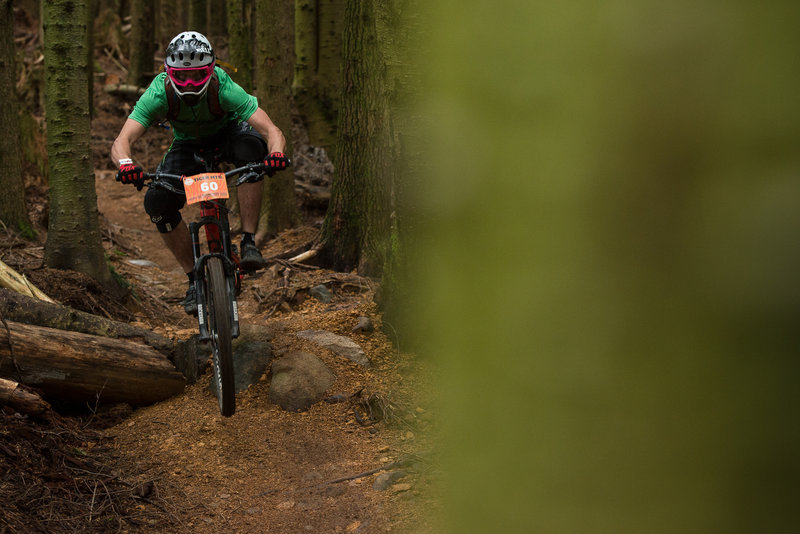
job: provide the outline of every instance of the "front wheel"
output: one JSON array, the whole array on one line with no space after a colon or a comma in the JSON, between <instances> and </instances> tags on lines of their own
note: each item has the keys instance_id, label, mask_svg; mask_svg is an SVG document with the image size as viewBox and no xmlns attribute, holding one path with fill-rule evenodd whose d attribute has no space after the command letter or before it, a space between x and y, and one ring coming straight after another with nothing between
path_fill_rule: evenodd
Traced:
<instances>
[{"instance_id":1,"label":"front wheel","mask_svg":"<svg viewBox=\"0 0 800 534\"><path fill-rule=\"evenodd\" d=\"M227 288L227 283L221 258L214 257L209 259L206 264L205 282L208 301L208 323L210 339L213 353L213 366L216 391L221 414L228 417L235 413L235 386L232 349L231 324L232 305Z\"/></svg>"}]
</instances>

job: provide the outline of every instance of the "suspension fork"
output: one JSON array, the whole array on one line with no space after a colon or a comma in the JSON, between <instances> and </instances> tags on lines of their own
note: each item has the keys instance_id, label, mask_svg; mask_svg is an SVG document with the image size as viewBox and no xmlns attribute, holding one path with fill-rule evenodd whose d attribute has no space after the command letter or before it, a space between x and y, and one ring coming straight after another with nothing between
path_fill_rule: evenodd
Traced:
<instances>
[{"instance_id":1,"label":"suspension fork","mask_svg":"<svg viewBox=\"0 0 800 534\"><path fill-rule=\"evenodd\" d=\"M236 265L232 259L232 249L229 224L227 218L221 216L221 205L209 202L201 202L201 216L199 222L192 222L188 225L192 243L192 251L194 262L195 287L197 292L198 304L198 316L200 339L206 341L209 337L208 326L205 320L204 313L208 296L205 291L205 264L210 257L218 257L222 258L226 282L226 290L231 300L231 338L237 338L240 332L236 283L237 279ZM204 228L208 245L209 253L203 254L200 241L200 228Z\"/></svg>"}]
</instances>

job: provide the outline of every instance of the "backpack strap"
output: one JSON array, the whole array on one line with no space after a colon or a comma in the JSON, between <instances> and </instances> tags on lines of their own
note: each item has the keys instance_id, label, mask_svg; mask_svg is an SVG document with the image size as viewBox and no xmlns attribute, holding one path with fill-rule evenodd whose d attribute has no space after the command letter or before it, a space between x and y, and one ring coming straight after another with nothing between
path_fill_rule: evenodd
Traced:
<instances>
[{"instance_id":1,"label":"backpack strap","mask_svg":"<svg viewBox=\"0 0 800 534\"><path fill-rule=\"evenodd\" d=\"M213 73L207 91L207 101L209 109L213 116L217 118L224 117L225 113L221 106L219 98L219 81L216 73Z\"/></svg>"},{"instance_id":2,"label":"backpack strap","mask_svg":"<svg viewBox=\"0 0 800 534\"><path fill-rule=\"evenodd\" d=\"M210 113L216 118L221 118L226 114L221 105L219 98L219 81L215 72L210 81L207 91L207 101ZM166 119L171 122L177 119L180 109L181 102L172 85L169 81L169 77L165 77L165 90L168 106Z\"/></svg>"},{"instance_id":3,"label":"backpack strap","mask_svg":"<svg viewBox=\"0 0 800 534\"><path fill-rule=\"evenodd\" d=\"M170 82L169 77L165 77L165 90L168 106L166 119L171 122L177 119L180 108L180 103L178 95L175 93L174 88Z\"/></svg>"}]
</instances>

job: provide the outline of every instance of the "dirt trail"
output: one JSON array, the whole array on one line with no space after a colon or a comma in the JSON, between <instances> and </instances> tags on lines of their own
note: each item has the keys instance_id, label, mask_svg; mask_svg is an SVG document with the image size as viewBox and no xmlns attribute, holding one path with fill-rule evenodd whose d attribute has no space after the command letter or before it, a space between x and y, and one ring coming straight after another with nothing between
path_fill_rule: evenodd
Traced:
<instances>
[{"instance_id":1,"label":"dirt trail","mask_svg":"<svg viewBox=\"0 0 800 534\"><path fill-rule=\"evenodd\" d=\"M361 316L369 316L380 327L380 318L373 301L374 283L351 275L277 265L278 269L246 278L240 304L243 322L266 325L272 330L276 357L288 350L304 350L318 355L334 372L337 380L327 393L349 397L360 390L362 395L341 403L320 402L304 413L287 413L268 400L268 375L237 397L237 413L231 418L220 417L215 399L208 390L208 373L180 397L135 411L131 416L105 432L112 440L120 472L137 473L135 482L158 496L163 518L148 527L149 531L206 533L231 532L426 532L424 512L431 507L428 489L430 411L416 391L424 386L418 361L394 349L379 328L368 334L350 332ZM97 173L98 205L114 243L111 256L116 267L137 289L165 302L161 321L144 315L138 321L156 331L176 339L186 339L196 332L195 321L184 314L178 303L186 290L186 280L140 206L144 193L115 182L111 171ZM367 370L294 335L303 329L323 329L352 338L363 347L373 366ZM300 245L314 236L315 228L305 227L284 233L263 250L266 257ZM372 488L381 468L409 458L418 462L402 470L406 475L382 492ZM371 395L389 408L388 420L365 425L359 400ZM306 297L306 289L325 282L335 295L328 305ZM276 307L284 280L298 293L284 306Z\"/></svg>"}]
</instances>

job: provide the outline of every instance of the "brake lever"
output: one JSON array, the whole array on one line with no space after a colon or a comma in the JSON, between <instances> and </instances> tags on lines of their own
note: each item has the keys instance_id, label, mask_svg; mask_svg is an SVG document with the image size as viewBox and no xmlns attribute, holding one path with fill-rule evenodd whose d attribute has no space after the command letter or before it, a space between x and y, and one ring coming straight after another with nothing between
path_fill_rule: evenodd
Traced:
<instances>
[{"instance_id":1,"label":"brake lever","mask_svg":"<svg viewBox=\"0 0 800 534\"><path fill-rule=\"evenodd\" d=\"M237 181L236 184L237 187L245 183L250 182L256 182L260 178L262 178L262 174L255 171L251 171L241 175Z\"/></svg>"}]
</instances>

